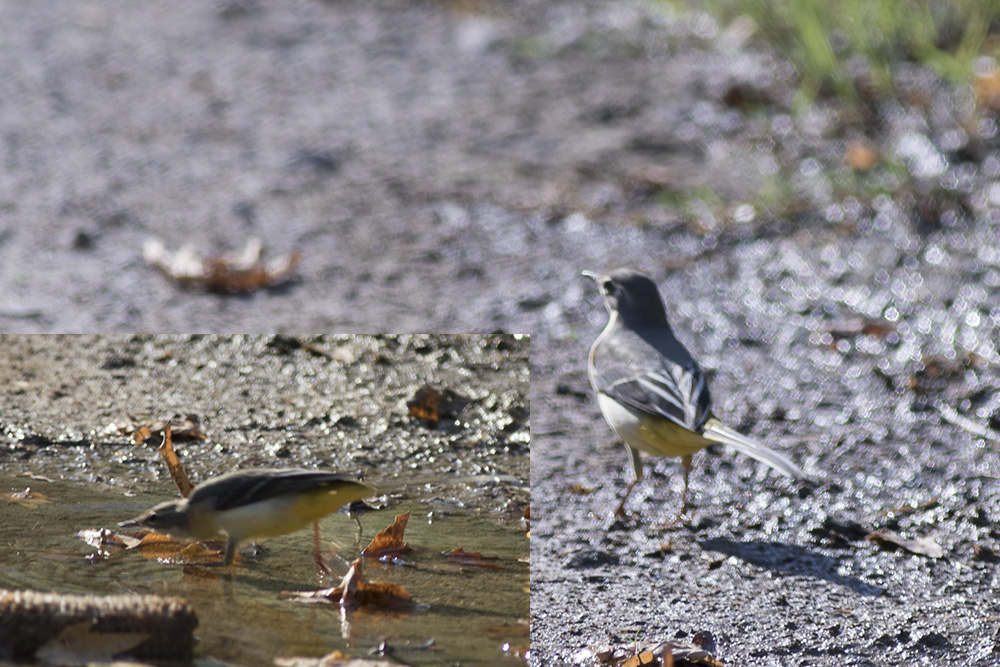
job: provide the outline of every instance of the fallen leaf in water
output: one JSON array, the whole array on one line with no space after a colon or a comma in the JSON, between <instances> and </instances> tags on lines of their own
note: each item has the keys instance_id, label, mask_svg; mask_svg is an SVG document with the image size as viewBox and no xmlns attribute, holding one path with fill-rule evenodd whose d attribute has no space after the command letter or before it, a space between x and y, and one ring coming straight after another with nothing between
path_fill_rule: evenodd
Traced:
<instances>
[{"instance_id":1,"label":"fallen leaf in water","mask_svg":"<svg viewBox=\"0 0 1000 667\"><path fill-rule=\"evenodd\" d=\"M466 552L463 547L459 547L444 554L444 556L463 565L467 565L487 569L498 570L502 569L499 565L487 561L498 561L499 557L483 557L481 551L470 552Z\"/></svg>"},{"instance_id":2,"label":"fallen leaf in water","mask_svg":"<svg viewBox=\"0 0 1000 667\"><path fill-rule=\"evenodd\" d=\"M425 384L418 389L406 403L410 416L417 419L425 420L434 426L442 419L455 419L472 400L461 395L449 388L442 388L429 384Z\"/></svg>"},{"instance_id":3,"label":"fallen leaf in water","mask_svg":"<svg viewBox=\"0 0 1000 667\"><path fill-rule=\"evenodd\" d=\"M144 559L170 562L180 564L195 564L212 563L221 561L225 546L222 542L190 542L175 539L165 535L144 529L130 532L112 530L103 528L81 530L76 535L100 552L108 554L123 550L137 550Z\"/></svg>"},{"instance_id":4,"label":"fallen leaf in water","mask_svg":"<svg viewBox=\"0 0 1000 667\"><path fill-rule=\"evenodd\" d=\"M411 610L414 604L409 594L403 587L386 582L364 580L362 572L362 559L358 558L353 564L338 586L321 590L297 592L293 591L283 591L278 598L310 603L337 603L345 607L363 607L391 611Z\"/></svg>"},{"instance_id":5,"label":"fallen leaf in water","mask_svg":"<svg viewBox=\"0 0 1000 667\"><path fill-rule=\"evenodd\" d=\"M898 549L902 549L913 554L925 556L932 558L941 558L944 554L942 547L931 537L925 537L913 540L906 539L891 531L876 531L867 536L868 540L873 542L883 549L890 551Z\"/></svg>"},{"instance_id":6,"label":"fallen leaf in water","mask_svg":"<svg viewBox=\"0 0 1000 667\"><path fill-rule=\"evenodd\" d=\"M100 552L108 554L123 550L137 547L142 541L141 537L104 528L99 529L85 529L78 532L77 536Z\"/></svg>"},{"instance_id":7,"label":"fallen leaf in water","mask_svg":"<svg viewBox=\"0 0 1000 667\"><path fill-rule=\"evenodd\" d=\"M386 555L395 556L408 553L412 550L403 540L405 530L411 512L401 514L397 514L393 524L378 533L367 547L362 551L362 555L369 558L379 558Z\"/></svg>"},{"instance_id":8,"label":"fallen leaf in water","mask_svg":"<svg viewBox=\"0 0 1000 667\"><path fill-rule=\"evenodd\" d=\"M92 621L85 621L66 626L59 635L51 639L36 650L35 659L42 663L72 666L111 662L116 655L134 648L150 637L147 633L129 632L97 632Z\"/></svg>"},{"instance_id":9,"label":"fallen leaf in water","mask_svg":"<svg viewBox=\"0 0 1000 667\"><path fill-rule=\"evenodd\" d=\"M30 509L34 509L42 505L51 504L46 495L40 492L34 491L29 487L22 491L19 491L0 494L0 499L23 506Z\"/></svg>"},{"instance_id":10,"label":"fallen leaf in water","mask_svg":"<svg viewBox=\"0 0 1000 667\"><path fill-rule=\"evenodd\" d=\"M146 262L182 287L224 293L235 293L248 292L279 285L289 281L294 275L300 259L300 253L293 251L270 262L264 260L264 249L259 239L250 239L242 252L202 258L192 246L186 245L175 253L170 253L159 239L150 239L143 245L143 255Z\"/></svg>"}]
</instances>

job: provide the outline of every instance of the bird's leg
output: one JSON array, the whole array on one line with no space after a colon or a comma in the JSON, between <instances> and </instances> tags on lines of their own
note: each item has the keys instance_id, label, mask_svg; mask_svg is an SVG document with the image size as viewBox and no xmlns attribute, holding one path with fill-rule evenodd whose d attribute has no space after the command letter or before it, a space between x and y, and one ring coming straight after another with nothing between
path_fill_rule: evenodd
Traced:
<instances>
[{"instance_id":1,"label":"bird's leg","mask_svg":"<svg viewBox=\"0 0 1000 667\"><path fill-rule=\"evenodd\" d=\"M318 521L313 523L314 534L313 537L314 552L318 579L322 585L323 575L331 576L331 571L324 561L320 549L320 529Z\"/></svg>"},{"instance_id":2,"label":"bird's leg","mask_svg":"<svg viewBox=\"0 0 1000 667\"><path fill-rule=\"evenodd\" d=\"M640 479L634 479L628 486L625 493L616 509L614 514L615 518L623 518L627 516L625 509L625 505L633 489L638 483Z\"/></svg>"},{"instance_id":3,"label":"bird's leg","mask_svg":"<svg viewBox=\"0 0 1000 667\"><path fill-rule=\"evenodd\" d=\"M681 460L684 473L684 486L682 494L682 504L680 512L676 517L669 521L655 526L659 530L674 530L679 528L684 525L690 524L690 518L688 515L688 505L687 501L689 476L692 466L692 455L684 455Z\"/></svg>"},{"instance_id":4,"label":"bird's leg","mask_svg":"<svg viewBox=\"0 0 1000 667\"><path fill-rule=\"evenodd\" d=\"M230 536L229 535L222 564L224 567L228 567L233 563L235 555L238 540L234 537Z\"/></svg>"},{"instance_id":5,"label":"bird's leg","mask_svg":"<svg viewBox=\"0 0 1000 667\"><path fill-rule=\"evenodd\" d=\"M692 455L689 454L682 457L682 464L684 471L684 485L682 499L681 518L688 521L688 502L687 502L689 483L689 475L692 468Z\"/></svg>"},{"instance_id":6,"label":"bird's leg","mask_svg":"<svg viewBox=\"0 0 1000 667\"><path fill-rule=\"evenodd\" d=\"M614 514L615 518L623 518L627 515L625 511L625 505L633 489L643 478L643 466L639 450L626 445L627 450L629 454L634 474L634 479L628 486Z\"/></svg>"}]
</instances>

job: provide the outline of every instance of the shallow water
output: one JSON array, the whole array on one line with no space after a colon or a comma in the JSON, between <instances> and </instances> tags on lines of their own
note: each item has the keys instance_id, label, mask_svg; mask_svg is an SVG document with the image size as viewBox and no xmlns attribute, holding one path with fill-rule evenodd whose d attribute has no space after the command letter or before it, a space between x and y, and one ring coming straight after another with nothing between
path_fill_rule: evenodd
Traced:
<instances>
[{"instance_id":1,"label":"shallow water","mask_svg":"<svg viewBox=\"0 0 1000 667\"><path fill-rule=\"evenodd\" d=\"M388 565L365 561L365 578L388 581L405 587L418 606L410 613L343 611L336 605L309 605L277 599L281 591L319 588L310 529L264 541L256 551L245 553L231 579L214 568L187 566L145 559L137 550L103 555L76 535L86 528L110 528L169 496L122 497L121 490L18 478L0 474L0 492L23 491L27 486L46 495L50 503L26 507L10 501L0 501L0 587L71 593L112 594L131 593L181 596L193 606L199 618L197 656L200 661L247 665L272 664L276 656L320 656L337 649L360 657L385 640L401 660L414 665L454 664L481 665L524 664L513 653L527 645L528 590L527 541L519 526L506 524L493 515L479 515L410 497L363 516L364 538L358 543L355 523L342 513L327 516L320 524L324 551L334 545L339 555L329 563L338 579L374 534L392 522L396 512L412 511L405 538L414 551L404 558L409 565ZM454 564L440 554L460 546L497 558L497 570Z\"/></svg>"}]
</instances>

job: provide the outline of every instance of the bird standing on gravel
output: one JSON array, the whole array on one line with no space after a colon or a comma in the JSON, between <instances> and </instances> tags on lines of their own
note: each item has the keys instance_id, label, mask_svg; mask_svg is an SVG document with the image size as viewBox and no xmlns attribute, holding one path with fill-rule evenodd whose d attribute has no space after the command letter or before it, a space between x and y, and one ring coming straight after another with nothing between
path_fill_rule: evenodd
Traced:
<instances>
[{"instance_id":1,"label":"bird standing on gravel","mask_svg":"<svg viewBox=\"0 0 1000 667\"><path fill-rule=\"evenodd\" d=\"M660 293L651 279L637 270L622 268L603 275L583 272L597 283L610 316L608 323L591 348L588 363L588 374L605 419L627 447L635 476L615 512L615 516L623 516L626 502L635 485L644 478L640 452L658 456L681 457L684 470L684 487L681 515L686 517L688 482L693 454L714 442L726 444L786 475L798 479L806 479L805 473L784 456L724 425L713 416L706 378L688 351L676 338L668 322Z\"/></svg>"}]
</instances>

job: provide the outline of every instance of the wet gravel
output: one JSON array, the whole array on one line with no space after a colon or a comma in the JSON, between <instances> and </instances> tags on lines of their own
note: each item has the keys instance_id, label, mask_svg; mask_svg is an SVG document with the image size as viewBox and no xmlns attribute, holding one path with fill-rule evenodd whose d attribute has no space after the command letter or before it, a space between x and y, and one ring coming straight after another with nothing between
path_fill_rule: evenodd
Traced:
<instances>
[{"instance_id":1,"label":"wet gravel","mask_svg":"<svg viewBox=\"0 0 1000 667\"><path fill-rule=\"evenodd\" d=\"M0 399L0 466L12 473L27 472L112 487L129 492L170 492L169 476L153 442L135 448L131 435L137 424L172 418L177 426L190 414L198 417L205 439L177 439L176 447L195 483L233 469L249 467L318 467L363 475L375 484L416 478L500 474L527 480L529 443L529 341L509 335L312 336L305 338L273 336L15 336L0 338L4 391ZM486 484L438 488L433 492L458 507L476 507L505 514L515 523L521 519L527 494L517 486ZM427 383L457 393L466 403L461 411L432 422L410 416L407 405ZM419 484L408 493L422 494Z\"/></svg>"},{"instance_id":2,"label":"wet gravel","mask_svg":"<svg viewBox=\"0 0 1000 667\"><path fill-rule=\"evenodd\" d=\"M906 97L873 105L859 118L838 117L827 104L799 116L792 107L794 69L699 15L679 15L647 2L427 2L173 3L169 9L97 0L0 7L0 26L10 59L0 110L6 154L0 169L0 328L6 331L524 332L532 334L532 664L568 664L587 646L712 633L727 664L802 665L995 664L997 647L996 572L999 458L993 428L999 428L1000 267L995 117L917 70L901 69ZM699 453L692 476L693 529L656 531L679 507L678 463L657 459L629 505L638 517L614 526L609 516L631 473L589 393L584 358L605 317L598 298L578 271L630 264L646 269L663 288L673 324L710 374L716 409L727 422L787 453L818 480L802 488L724 449ZM139 249L149 235L209 252L238 248L255 234L273 251L303 250L299 283L239 298L183 292L144 265ZM301 433L333 439L331 401L263 420L293 428L282 438L296 455L310 453ZM38 422L44 404L66 401L54 357L23 414L7 424L31 423L53 442L67 434ZM864 536L874 529L937 539L943 558L884 551ZM875 140L886 162L863 179L842 164L847 145L859 137ZM84 452L91 422L119 418L106 409L71 426ZM446 465L487 468L471 445ZM224 429L236 439L259 429L245 414ZM164 368L142 342L136 368ZM295 363L330 369L330 361L294 353ZM352 449L358 463L379 463L377 453ZM360 419L363 443L382 436ZM277 369L289 358L259 354ZM85 395L103 401L106 384ZM8 428L7 444L24 440Z\"/></svg>"}]
</instances>

